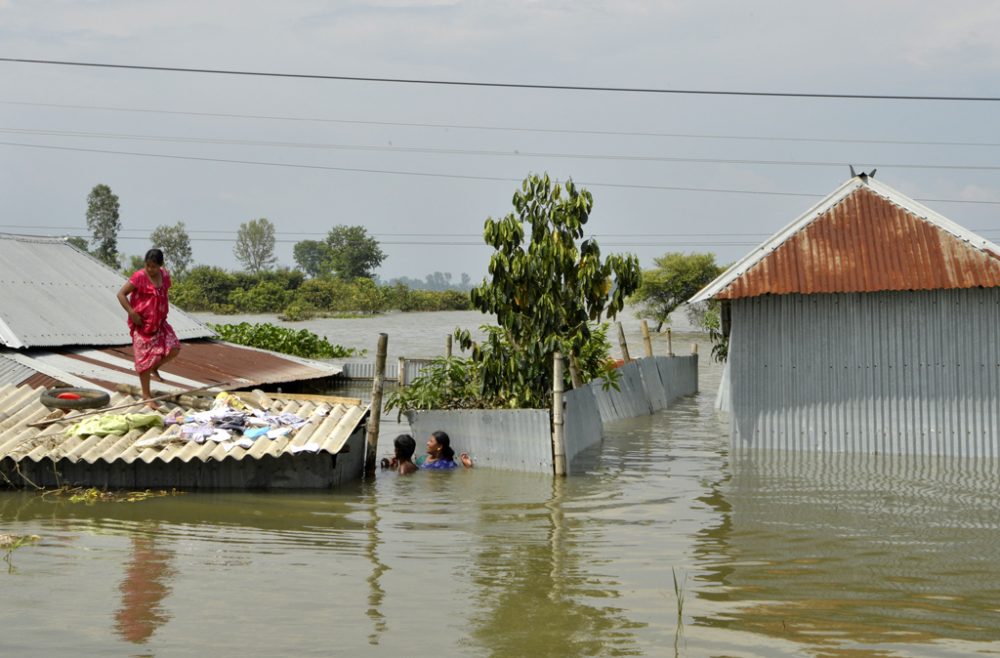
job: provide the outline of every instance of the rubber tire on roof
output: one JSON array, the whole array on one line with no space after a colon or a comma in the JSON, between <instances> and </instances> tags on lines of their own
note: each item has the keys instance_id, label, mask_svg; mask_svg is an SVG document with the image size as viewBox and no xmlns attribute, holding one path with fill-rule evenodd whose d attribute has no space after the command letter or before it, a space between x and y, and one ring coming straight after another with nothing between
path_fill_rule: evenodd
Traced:
<instances>
[{"instance_id":1,"label":"rubber tire on roof","mask_svg":"<svg viewBox=\"0 0 1000 658\"><path fill-rule=\"evenodd\" d=\"M94 389L68 387L44 389L40 395L40 402L47 407L58 409L80 409L99 408L109 405L110 397L108 393ZM63 393L70 393L80 395L80 399L62 399L57 396Z\"/></svg>"}]
</instances>

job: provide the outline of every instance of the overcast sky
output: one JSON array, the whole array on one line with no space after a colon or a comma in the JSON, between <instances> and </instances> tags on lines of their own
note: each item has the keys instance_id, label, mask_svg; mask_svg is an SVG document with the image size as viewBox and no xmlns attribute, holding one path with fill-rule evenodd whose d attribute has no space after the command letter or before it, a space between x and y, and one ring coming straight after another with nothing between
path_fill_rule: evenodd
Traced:
<instances>
[{"instance_id":1,"label":"overcast sky","mask_svg":"<svg viewBox=\"0 0 1000 658\"><path fill-rule=\"evenodd\" d=\"M108 184L121 200L121 251L142 254L154 226L184 221L191 232L196 262L236 268L232 247L240 223L265 216L277 225L279 263L292 266L291 246L300 239L320 239L334 224L364 225L389 255L378 274L385 279L441 271L483 277L490 252L480 238L484 219L508 213L516 182L532 171L572 179L591 189L596 203L588 230L607 252L636 252L644 268L666 251L710 251L729 263L797 217L850 176L845 164L878 169L877 178L991 240L1000 242L1000 102L970 102L808 99L457 87L86 68L0 62L0 194L3 204L0 232L84 235L86 196L96 183ZM892 0L860 2L562 1L172 2L0 0L0 57L347 76L568 85L781 92L1000 97L1000 3L988 1L919 2Z\"/></svg>"}]
</instances>

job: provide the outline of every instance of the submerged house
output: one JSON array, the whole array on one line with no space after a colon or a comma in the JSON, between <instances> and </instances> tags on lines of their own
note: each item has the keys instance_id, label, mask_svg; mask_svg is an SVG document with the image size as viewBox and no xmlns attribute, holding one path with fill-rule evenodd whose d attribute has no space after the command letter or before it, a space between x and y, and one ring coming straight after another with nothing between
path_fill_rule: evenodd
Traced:
<instances>
[{"instance_id":1,"label":"submerged house","mask_svg":"<svg viewBox=\"0 0 1000 658\"><path fill-rule=\"evenodd\" d=\"M177 425L98 436L66 436L66 424L38 427L51 413L38 399L45 388L68 386L107 391L115 414L142 412L141 400L121 385L137 386L129 331L116 295L126 278L60 238L0 234L0 486L25 483L43 485L72 484L115 487L256 488L325 488L362 476L365 421L370 410L359 400L310 394L314 390L325 390L342 369L340 365L240 346L217 340L212 330L174 306L168 317L183 346L179 357L160 370L165 382L153 382L153 395L207 387L217 390L263 389L273 392L252 397L272 415L302 416L294 433L276 433L274 440L243 441L237 432L223 442L186 441ZM184 416L197 411L189 406L176 411Z\"/></svg>"},{"instance_id":2,"label":"submerged house","mask_svg":"<svg viewBox=\"0 0 1000 658\"><path fill-rule=\"evenodd\" d=\"M691 302L721 301L724 334L729 336L729 356L719 396L720 406L731 413L734 448L928 455L1000 457L1000 248L886 185L862 174L854 177L742 259L693 297Z\"/></svg>"}]
</instances>

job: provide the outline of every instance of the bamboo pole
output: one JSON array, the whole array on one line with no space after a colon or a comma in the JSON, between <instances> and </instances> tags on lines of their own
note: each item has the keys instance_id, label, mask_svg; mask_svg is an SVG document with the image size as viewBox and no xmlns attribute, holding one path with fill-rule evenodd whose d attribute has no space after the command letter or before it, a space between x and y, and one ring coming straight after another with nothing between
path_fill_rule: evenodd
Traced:
<instances>
[{"instance_id":1,"label":"bamboo pole","mask_svg":"<svg viewBox=\"0 0 1000 658\"><path fill-rule=\"evenodd\" d=\"M616 322L619 340L623 360L626 364L631 361L623 327L621 321Z\"/></svg>"},{"instance_id":2,"label":"bamboo pole","mask_svg":"<svg viewBox=\"0 0 1000 658\"><path fill-rule=\"evenodd\" d=\"M450 359L452 357L453 341L453 337L450 333L446 337L446 357Z\"/></svg>"},{"instance_id":3,"label":"bamboo pole","mask_svg":"<svg viewBox=\"0 0 1000 658\"><path fill-rule=\"evenodd\" d=\"M575 390L583 387L584 383L581 376L578 361L575 355L570 354L569 359L569 367L572 385Z\"/></svg>"},{"instance_id":4,"label":"bamboo pole","mask_svg":"<svg viewBox=\"0 0 1000 658\"><path fill-rule=\"evenodd\" d=\"M553 384L552 415L553 431L552 435L553 451L553 468L555 476L566 476L565 432L563 415L564 371L563 361L561 353L555 352L553 362Z\"/></svg>"},{"instance_id":5,"label":"bamboo pole","mask_svg":"<svg viewBox=\"0 0 1000 658\"><path fill-rule=\"evenodd\" d=\"M397 382L400 387L406 387L406 361L404 357L399 357L397 363L398 373Z\"/></svg>"},{"instance_id":6,"label":"bamboo pole","mask_svg":"<svg viewBox=\"0 0 1000 658\"><path fill-rule=\"evenodd\" d=\"M653 351L649 329L648 324L646 320L642 320L640 325L645 349L645 357L653 357Z\"/></svg>"},{"instance_id":7,"label":"bamboo pole","mask_svg":"<svg viewBox=\"0 0 1000 658\"><path fill-rule=\"evenodd\" d=\"M671 356L675 356L672 345L672 329L668 328L667 331L667 340L668 350L667 355L673 357Z\"/></svg>"},{"instance_id":8,"label":"bamboo pole","mask_svg":"<svg viewBox=\"0 0 1000 658\"><path fill-rule=\"evenodd\" d=\"M365 475L369 476L374 475L377 462L377 451L382 404L388 337L387 333L380 333L377 346L375 368L372 391L372 398L366 435Z\"/></svg>"},{"instance_id":9,"label":"bamboo pole","mask_svg":"<svg viewBox=\"0 0 1000 658\"><path fill-rule=\"evenodd\" d=\"M691 354L696 355L698 354L699 350L698 344L696 343L692 343L691 346Z\"/></svg>"}]
</instances>

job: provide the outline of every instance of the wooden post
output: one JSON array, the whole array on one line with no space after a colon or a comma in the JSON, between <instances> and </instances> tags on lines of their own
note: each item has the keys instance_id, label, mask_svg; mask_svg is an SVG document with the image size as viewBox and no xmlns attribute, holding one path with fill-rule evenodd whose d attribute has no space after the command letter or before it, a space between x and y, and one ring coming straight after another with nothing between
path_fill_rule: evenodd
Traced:
<instances>
[{"instance_id":1,"label":"wooden post","mask_svg":"<svg viewBox=\"0 0 1000 658\"><path fill-rule=\"evenodd\" d=\"M563 413L564 373L562 354L556 351L553 362L553 383L552 418L553 430L552 434L554 475L559 476L566 476L566 459L564 425Z\"/></svg>"},{"instance_id":2,"label":"wooden post","mask_svg":"<svg viewBox=\"0 0 1000 658\"><path fill-rule=\"evenodd\" d=\"M643 338L645 350L645 357L653 357L653 351L650 334L647 321L642 319L641 324L641 330Z\"/></svg>"},{"instance_id":3,"label":"wooden post","mask_svg":"<svg viewBox=\"0 0 1000 658\"><path fill-rule=\"evenodd\" d=\"M379 333L372 392L372 397L366 436L365 474L369 476L374 474L377 462L377 452L385 372L388 337L386 333Z\"/></svg>"},{"instance_id":4,"label":"wooden post","mask_svg":"<svg viewBox=\"0 0 1000 658\"><path fill-rule=\"evenodd\" d=\"M398 375L397 382L400 387L405 387L406 383L406 361L404 357L399 357L397 363L398 371Z\"/></svg>"},{"instance_id":5,"label":"wooden post","mask_svg":"<svg viewBox=\"0 0 1000 658\"><path fill-rule=\"evenodd\" d=\"M616 323L619 338L619 342L623 360L626 364L631 361L625 336L621 321Z\"/></svg>"},{"instance_id":6,"label":"wooden post","mask_svg":"<svg viewBox=\"0 0 1000 658\"><path fill-rule=\"evenodd\" d=\"M692 343L691 346L691 354L696 355L697 355L699 350L698 348L698 344L696 343Z\"/></svg>"},{"instance_id":7,"label":"wooden post","mask_svg":"<svg viewBox=\"0 0 1000 658\"><path fill-rule=\"evenodd\" d=\"M569 366L571 379L574 389L582 388L584 384L580 372L578 362L576 356L571 354L569 358Z\"/></svg>"},{"instance_id":8,"label":"wooden post","mask_svg":"<svg viewBox=\"0 0 1000 658\"><path fill-rule=\"evenodd\" d=\"M675 356L672 346L672 329L668 328L667 331L667 340L668 348L667 355L673 357L671 356Z\"/></svg>"},{"instance_id":9,"label":"wooden post","mask_svg":"<svg viewBox=\"0 0 1000 658\"><path fill-rule=\"evenodd\" d=\"M446 338L446 357L450 359L452 355L453 336L449 333Z\"/></svg>"}]
</instances>

